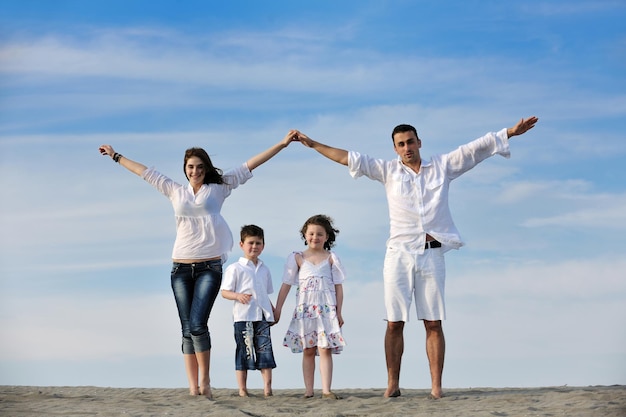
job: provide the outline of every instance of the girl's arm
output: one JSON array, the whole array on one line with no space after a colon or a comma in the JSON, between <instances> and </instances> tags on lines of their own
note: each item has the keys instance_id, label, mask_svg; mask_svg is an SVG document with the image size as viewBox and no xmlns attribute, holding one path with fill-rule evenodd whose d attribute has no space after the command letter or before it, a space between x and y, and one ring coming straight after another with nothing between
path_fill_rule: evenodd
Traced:
<instances>
[{"instance_id":1,"label":"girl's arm","mask_svg":"<svg viewBox=\"0 0 626 417\"><path fill-rule=\"evenodd\" d=\"M99 147L99 152L103 155L107 155L109 156L125 168L139 176L141 176L147 168L146 166L142 164L129 159L114 151L114 149L109 145L103 145Z\"/></svg>"},{"instance_id":2,"label":"girl's arm","mask_svg":"<svg viewBox=\"0 0 626 417\"><path fill-rule=\"evenodd\" d=\"M283 149L287 147L292 141L297 140L297 130L290 130L283 140L275 145L264 151L250 158L247 162L248 169L251 171L266 162L278 153Z\"/></svg>"},{"instance_id":3,"label":"girl's arm","mask_svg":"<svg viewBox=\"0 0 626 417\"><path fill-rule=\"evenodd\" d=\"M274 310L274 323L278 323L279 319L280 319L282 307L291 288L291 285L283 283L280 288L276 303Z\"/></svg>"},{"instance_id":4,"label":"girl's arm","mask_svg":"<svg viewBox=\"0 0 626 417\"><path fill-rule=\"evenodd\" d=\"M335 286L336 298L337 305L336 306L337 317L339 322L340 327L343 326L344 322L342 315L343 297L343 289L342 284L336 284Z\"/></svg>"}]
</instances>

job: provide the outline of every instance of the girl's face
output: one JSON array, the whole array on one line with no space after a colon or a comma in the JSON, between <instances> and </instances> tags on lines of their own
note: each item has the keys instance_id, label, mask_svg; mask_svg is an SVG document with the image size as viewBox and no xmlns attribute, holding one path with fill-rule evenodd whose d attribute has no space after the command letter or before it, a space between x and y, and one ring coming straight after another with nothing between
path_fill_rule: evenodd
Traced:
<instances>
[{"instance_id":1,"label":"girl's face","mask_svg":"<svg viewBox=\"0 0 626 417\"><path fill-rule=\"evenodd\" d=\"M312 249L324 249L324 245L328 239L328 235L324 227L318 225L312 224L308 224L306 230L305 237L307 245Z\"/></svg>"},{"instance_id":2,"label":"girl's face","mask_svg":"<svg viewBox=\"0 0 626 417\"><path fill-rule=\"evenodd\" d=\"M203 184L205 175L205 167L203 161L199 157L193 156L187 160L185 167L185 172L188 178L189 182L193 187L200 186Z\"/></svg>"}]
</instances>

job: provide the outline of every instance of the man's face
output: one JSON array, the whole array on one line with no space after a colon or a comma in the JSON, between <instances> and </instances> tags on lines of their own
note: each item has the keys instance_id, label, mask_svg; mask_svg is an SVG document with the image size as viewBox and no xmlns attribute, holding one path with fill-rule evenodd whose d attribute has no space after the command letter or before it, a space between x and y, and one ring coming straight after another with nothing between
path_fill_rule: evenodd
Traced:
<instances>
[{"instance_id":1,"label":"man's face","mask_svg":"<svg viewBox=\"0 0 626 417\"><path fill-rule=\"evenodd\" d=\"M402 132L397 133L393 136L395 152L399 155L403 163L407 165L410 165L420 161L421 157L419 151L421 147L421 142L417 137L414 132L410 131Z\"/></svg>"}]
</instances>

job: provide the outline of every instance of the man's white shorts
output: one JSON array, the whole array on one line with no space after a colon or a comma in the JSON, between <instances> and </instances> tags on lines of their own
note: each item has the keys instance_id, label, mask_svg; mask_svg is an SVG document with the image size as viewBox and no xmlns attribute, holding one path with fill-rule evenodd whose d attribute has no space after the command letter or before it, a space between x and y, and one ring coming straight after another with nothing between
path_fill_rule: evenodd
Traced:
<instances>
[{"instance_id":1,"label":"man's white shorts","mask_svg":"<svg viewBox=\"0 0 626 417\"><path fill-rule=\"evenodd\" d=\"M387 248L383 269L384 283L384 297L388 321L409 321L409 312L413 297L415 299L417 318L421 320L437 321L445 319L445 305L444 301L445 289L445 262L442 248L434 248L426 249L423 254L413 254L396 250L392 248Z\"/></svg>"}]
</instances>

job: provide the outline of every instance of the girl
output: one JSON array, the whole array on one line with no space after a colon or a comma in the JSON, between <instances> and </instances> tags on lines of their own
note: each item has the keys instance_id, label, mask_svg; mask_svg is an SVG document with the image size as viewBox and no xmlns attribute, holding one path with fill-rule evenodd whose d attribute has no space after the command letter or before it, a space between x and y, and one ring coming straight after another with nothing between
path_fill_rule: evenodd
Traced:
<instances>
[{"instance_id":1,"label":"girl","mask_svg":"<svg viewBox=\"0 0 626 417\"><path fill-rule=\"evenodd\" d=\"M302 365L305 388L304 398L314 397L315 356L320 355L320 371L322 382L322 398L340 399L331 389L333 364L331 353L339 354L345 345L341 330L344 321L342 317L343 292L342 283L345 278L345 271L337 255L330 251L339 230L334 229L330 217L323 215L315 215L307 220L301 230L301 235L308 249L290 254L286 262L282 285L278 295L274 316L277 323L280 318L282 307L292 285L297 285L296 306L283 344L295 353L304 352Z\"/></svg>"},{"instance_id":2,"label":"girl","mask_svg":"<svg viewBox=\"0 0 626 417\"><path fill-rule=\"evenodd\" d=\"M109 145L100 145L99 150L102 155L107 155L129 171L141 177L169 199L173 205L176 222L176 237L172 255L171 286L174 294L182 329L182 351L191 395L202 395L212 399L209 373L211 341L207 322L221 284L222 276L222 265L233 246L232 234L220 211L225 199L230 195L231 191L252 177L251 171L267 161L297 138L297 131L291 130L279 143L251 158L237 168L224 172L214 167L206 151L200 148L186 149L183 167L188 184L182 185L151 168L125 157L117 152Z\"/></svg>"}]
</instances>

